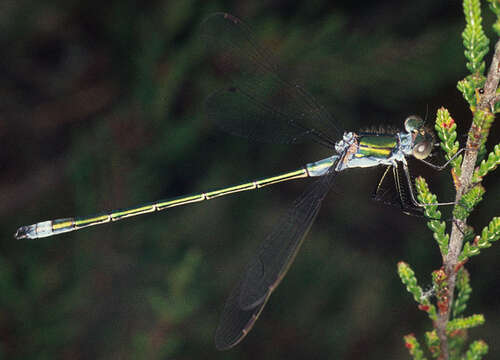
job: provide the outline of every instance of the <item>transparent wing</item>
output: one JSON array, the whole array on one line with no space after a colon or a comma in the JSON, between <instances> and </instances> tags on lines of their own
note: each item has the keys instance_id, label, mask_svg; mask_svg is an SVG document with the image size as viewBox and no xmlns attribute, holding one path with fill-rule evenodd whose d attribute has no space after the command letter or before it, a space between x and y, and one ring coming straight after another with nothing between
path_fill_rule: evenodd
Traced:
<instances>
[{"instance_id":1,"label":"transparent wing","mask_svg":"<svg viewBox=\"0 0 500 360\"><path fill-rule=\"evenodd\" d=\"M232 81L232 86L212 94L207 100L206 109L209 118L227 132L258 141L280 143L297 143L305 141L313 141L331 148L341 135L329 113L315 99L299 86L287 82L280 76L278 67L274 65L267 51L258 46L248 26L239 19L226 13L217 13L208 17L201 25L201 32L208 51L212 54L219 70L230 77Z\"/></svg>"},{"instance_id":2,"label":"transparent wing","mask_svg":"<svg viewBox=\"0 0 500 360\"><path fill-rule=\"evenodd\" d=\"M248 265L242 277L226 302L216 334L216 347L221 348L228 348L237 344L249 331L260 314L270 295L282 280L294 259L318 212L322 202L332 185L335 175L334 166L332 166L328 174L310 184L304 193L299 197L290 210L281 220L274 229L266 238Z\"/></svg>"},{"instance_id":3,"label":"transparent wing","mask_svg":"<svg viewBox=\"0 0 500 360\"><path fill-rule=\"evenodd\" d=\"M243 281L239 281L237 285L232 291L227 300L220 319L219 325L216 331L215 338L215 345L218 350L226 350L238 344L246 335L251 329L255 323L266 303L267 299L257 306L248 310L242 310L239 304L239 299L242 289ZM267 297L269 299L270 292Z\"/></svg>"}]
</instances>

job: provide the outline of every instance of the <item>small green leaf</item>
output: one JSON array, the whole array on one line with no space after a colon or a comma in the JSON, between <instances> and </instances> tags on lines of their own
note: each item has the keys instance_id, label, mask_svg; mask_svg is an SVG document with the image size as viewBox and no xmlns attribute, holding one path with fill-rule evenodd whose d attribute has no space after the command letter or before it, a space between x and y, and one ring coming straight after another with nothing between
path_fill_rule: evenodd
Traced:
<instances>
[{"instance_id":1,"label":"small green leaf","mask_svg":"<svg viewBox=\"0 0 500 360\"><path fill-rule=\"evenodd\" d=\"M472 126L471 126L468 134L467 147L473 149L477 149L478 152L476 162L477 166L484 158L486 154L486 142L492 125L494 121L495 117L489 108L483 109L479 109L478 111L474 111L473 114Z\"/></svg>"},{"instance_id":2,"label":"small green leaf","mask_svg":"<svg viewBox=\"0 0 500 360\"><path fill-rule=\"evenodd\" d=\"M472 180L473 183L477 183L481 181L484 176L490 172L496 169L499 164L500 166L500 144L495 145L493 150L488 156L487 160L483 160L475 171Z\"/></svg>"},{"instance_id":3,"label":"small green leaf","mask_svg":"<svg viewBox=\"0 0 500 360\"><path fill-rule=\"evenodd\" d=\"M418 177L415 179L415 183L417 191L417 198L421 203L425 205L425 209L425 213L426 217L433 219L441 219L441 214L439 210L437 205L426 205L424 204L434 204L438 202L437 198L434 194L430 193L427 183L423 177Z\"/></svg>"},{"instance_id":4,"label":"small green leaf","mask_svg":"<svg viewBox=\"0 0 500 360\"><path fill-rule=\"evenodd\" d=\"M453 216L457 219L461 220L465 220L469 215L478 203L481 201L485 191L484 187L480 185L476 185L463 195L459 201L459 202L455 207L453 211Z\"/></svg>"},{"instance_id":5,"label":"small green leaf","mask_svg":"<svg viewBox=\"0 0 500 360\"><path fill-rule=\"evenodd\" d=\"M447 255L448 251L449 234L446 233L446 223L436 220L442 217L437 205L425 205L425 216L433 220L428 221L427 225L432 232L434 238L438 244L443 258ZM430 193L428 186L424 178L418 176L415 181L417 192L417 199L423 204L430 204L437 203L437 198L435 194Z\"/></svg>"},{"instance_id":6,"label":"small green leaf","mask_svg":"<svg viewBox=\"0 0 500 360\"><path fill-rule=\"evenodd\" d=\"M483 111L475 111L473 115L473 125L470 130L469 137L472 137L473 147L480 147L480 153L478 156L478 161L481 161L486 151L485 147L485 143L488 137L491 126L495 118L488 108L487 110ZM483 153L481 156L481 152Z\"/></svg>"},{"instance_id":7,"label":"small green leaf","mask_svg":"<svg viewBox=\"0 0 500 360\"><path fill-rule=\"evenodd\" d=\"M456 128L456 124L453 119L450 115L447 109L443 108L438 109L436 117L435 128L437 134L441 141L441 147L446 153L446 159L449 160L456 154L459 148L459 144L456 140L457 136ZM459 156L452 160L451 165L457 175L460 176L460 167L462 160L462 156Z\"/></svg>"},{"instance_id":8,"label":"small green leaf","mask_svg":"<svg viewBox=\"0 0 500 360\"><path fill-rule=\"evenodd\" d=\"M457 87L458 89L462 94L464 98L468 103L472 112L474 112L477 105L477 100L475 92L476 87L474 83L472 82L467 78L465 78L457 83Z\"/></svg>"},{"instance_id":9,"label":"small green leaf","mask_svg":"<svg viewBox=\"0 0 500 360\"><path fill-rule=\"evenodd\" d=\"M463 352L463 348L467 339L467 330L458 330L448 334L449 359L459 359Z\"/></svg>"},{"instance_id":10,"label":"small green leaf","mask_svg":"<svg viewBox=\"0 0 500 360\"><path fill-rule=\"evenodd\" d=\"M462 267L458 272L457 276L456 285L458 292L457 296L453 304L453 317L455 318L462 313L465 309L467 305L468 300L469 300L472 289L470 285L470 277L468 271Z\"/></svg>"},{"instance_id":11,"label":"small green leaf","mask_svg":"<svg viewBox=\"0 0 500 360\"><path fill-rule=\"evenodd\" d=\"M468 61L466 65L471 74L484 74L485 64L483 60L488 51L489 40L485 35L481 23L482 23L481 10L481 5L479 0L463 0L463 6L466 22L466 26L462 34L463 42L465 49L465 56Z\"/></svg>"},{"instance_id":12,"label":"small green leaf","mask_svg":"<svg viewBox=\"0 0 500 360\"><path fill-rule=\"evenodd\" d=\"M475 314L470 316L462 318L457 318L449 321L446 327L448 333L459 330L463 330L471 328L476 327L483 324L485 320L483 314Z\"/></svg>"},{"instance_id":13,"label":"small green leaf","mask_svg":"<svg viewBox=\"0 0 500 360\"><path fill-rule=\"evenodd\" d=\"M469 349L466 354L464 359L467 360L480 360L484 357L483 356L487 354L488 350L488 346L484 341L481 340L475 341L470 345Z\"/></svg>"},{"instance_id":14,"label":"small green leaf","mask_svg":"<svg viewBox=\"0 0 500 360\"><path fill-rule=\"evenodd\" d=\"M441 352L440 346L440 342L435 330L431 331L429 331L425 333L425 338L427 346L433 357L433 358L437 358L440 356Z\"/></svg>"},{"instance_id":15,"label":"small green leaf","mask_svg":"<svg viewBox=\"0 0 500 360\"><path fill-rule=\"evenodd\" d=\"M497 241L500 237L500 217L494 217L490 222L487 227L485 227L482 231L481 235L481 239L484 241L493 242Z\"/></svg>"},{"instance_id":16,"label":"small green leaf","mask_svg":"<svg viewBox=\"0 0 500 360\"><path fill-rule=\"evenodd\" d=\"M496 22L492 26L498 37L499 35L500 37L500 2L497 0L488 0L490 8L491 11L495 14L497 18Z\"/></svg>"},{"instance_id":17,"label":"small green leaf","mask_svg":"<svg viewBox=\"0 0 500 360\"><path fill-rule=\"evenodd\" d=\"M415 334L410 334L405 336L404 337L405 347L409 350L410 354L414 360L426 360L422 349L418 341L414 335Z\"/></svg>"},{"instance_id":18,"label":"small green leaf","mask_svg":"<svg viewBox=\"0 0 500 360\"><path fill-rule=\"evenodd\" d=\"M481 250L487 248L491 246L493 242L497 241L500 237L500 217L494 217L490 222L487 227L484 228L481 233L481 236L476 236L472 242L466 242L458 259L459 262L464 261L468 258L479 254Z\"/></svg>"},{"instance_id":19,"label":"small green leaf","mask_svg":"<svg viewBox=\"0 0 500 360\"><path fill-rule=\"evenodd\" d=\"M439 269L432 272L432 276L433 284L435 289L435 293L437 301L437 307L440 314L447 313L449 308L448 283L448 277L443 269Z\"/></svg>"},{"instance_id":20,"label":"small green leaf","mask_svg":"<svg viewBox=\"0 0 500 360\"><path fill-rule=\"evenodd\" d=\"M419 305L419 309L428 313L429 317L433 320L437 318L435 306L431 304L429 299L424 293L422 289L418 284L414 272L409 265L402 261L398 263L398 273L400 277L403 284L406 285L407 290L412 294L415 300Z\"/></svg>"}]
</instances>

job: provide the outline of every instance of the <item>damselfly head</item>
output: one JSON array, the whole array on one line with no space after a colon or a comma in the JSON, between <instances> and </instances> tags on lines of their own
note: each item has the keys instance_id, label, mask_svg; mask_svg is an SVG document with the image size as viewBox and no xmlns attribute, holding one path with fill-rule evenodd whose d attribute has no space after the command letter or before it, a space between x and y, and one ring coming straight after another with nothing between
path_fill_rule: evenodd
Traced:
<instances>
[{"instance_id":1,"label":"damselfly head","mask_svg":"<svg viewBox=\"0 0 500 360\"><path fill-rule=\"evenodd\" d=\"M407 132L412 134L412 154L415 158L420 159L424 159L428 157L431 153L433 149L435 140L434 139L434 134L430 129L426 128L424 122L422 118L416 115L411 115L406 118L404 123L404 127Z\"/></svg>"},{"instance_id":2,"label":"damselfly head","mask_svg":"<svg viewBox=\"0 0 500 360\"><path fill-rule=\"evenodd\" d=\"M416 115L409 115L405 120L404 125L405 129L408 133L412 133L419 130L424 127L424 122L422 118L420 116Z\"/></svg>"}]
</instances>

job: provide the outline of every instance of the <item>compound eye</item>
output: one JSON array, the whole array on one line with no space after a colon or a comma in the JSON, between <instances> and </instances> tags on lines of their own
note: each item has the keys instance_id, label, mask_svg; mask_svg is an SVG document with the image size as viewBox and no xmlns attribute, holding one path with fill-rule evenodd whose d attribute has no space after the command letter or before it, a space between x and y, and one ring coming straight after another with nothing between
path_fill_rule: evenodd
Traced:
<instances>
[{"instance_id":1,"label":"compound eye","mask_svg":"<svg viewBox=\"0 0 500 360\"><path fill-rule=\"evenodd\" d=\"M424 123L423 119L417 115L409 115L405 120L404 125L405 129L409 134L410 132L418 130L423 127Z\"/></svg>"},{"instance_id":2,"label":"compound eye","mask_svg":"<svg viewBox=\"0 0 500 360\"><path fill-rule=\"evenodd\" d=\"M427 158L430 154L432 151L433 147L433 143L434 142L430 141L423 140L418 142L413 146L412 153L414 157L421 160Z\"/></svg>"}]
</instances>

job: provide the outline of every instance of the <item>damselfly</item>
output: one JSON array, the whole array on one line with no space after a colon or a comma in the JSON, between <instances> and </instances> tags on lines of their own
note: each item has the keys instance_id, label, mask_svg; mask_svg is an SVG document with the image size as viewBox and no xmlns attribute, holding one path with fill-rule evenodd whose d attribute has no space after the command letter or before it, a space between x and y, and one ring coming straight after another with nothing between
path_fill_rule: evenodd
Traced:
<instances>
[{"instance_id":1,"label":"damselfly","mask_svg":"<svg viewBox=\"0 0 500 360\"><path fill-rule=\"evenodd\" d=\"M209 49L214 50L222 70L230 74L232 85L208 97L206 110L209 117L228 132L255 140L282 143L296 143L310 140L325 146L331 151L331 156L318 161L309 163L298 169L273 176L211 191L158 201L123 210L112 211L93 216L50 220L19 228L14 236L18 239L36 239L72 231L95 225L117 221L126 218L211 199L230 194L255 189L290 180L311 177L317 178L296 201L293 206L265 239L247 266L241 278L227 299L215 337L216 348L227 349L239 343L251 329L272 293L282 280L294 259L319 210L321 204L332 185L337 174L351 168L387 166L377 191L381 191L383 183L391 170L404 211L421 208L415 197L406 159L410 156L423 161L431 154L435 143L433 133L425 127L422 119L414 115L404 120L404 130L397 132L345 132L341 134L328 112L310 95L299 86L291 84L281 77L267 52L257 45L248 27L236 17L223 13L217 13L208 17L202 24L202 34ZM409 189L409 199L402 198L403 188Z\"/></svg>"}]
</instances>

